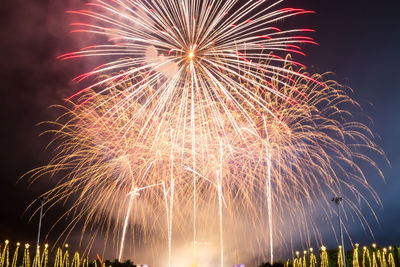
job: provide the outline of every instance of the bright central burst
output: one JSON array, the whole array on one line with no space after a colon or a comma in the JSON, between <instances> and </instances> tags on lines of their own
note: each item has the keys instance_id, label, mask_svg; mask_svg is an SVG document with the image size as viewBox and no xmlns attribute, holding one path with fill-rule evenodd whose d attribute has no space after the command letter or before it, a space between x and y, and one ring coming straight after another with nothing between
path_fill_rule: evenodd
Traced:
<instances>
[{"instance_id":1,"label":"bright central burst","mask_svg":"<svg viewBox=\"0 0 400 267\"><path fill-rule=\"evenodd\" d=\"M194 52L191 50L188 55L189 59L192 60L194 56Z\"/></svg>"},{"instance_id":2,"label":"bright central burst","mask_svg":"<svg viewBox=\"0 0 400 267\"><path fill-rule=\"evenodd\" d=\"M119 258L123 256L126 236L135 238L138 231L145 241L150 231L154 244L158 237L168 242L168 266L179 266L173 259L172 246L175 240L193 246L191 261L186 266L199 261L199 243L210 242L218 245L220 266L224 265L224 247L232 256L243 241L252 238L258 242L246 242L245 250L263 254L269 246L269 257L273 260L273 240L291 238L294 232L309 241L312 232L317 231L305 212L319 199L324 203L330 203L324 192L350 191L357 200L362 197L355 184L374 194L356 162L360 159L376 165L358 150L361 146L382 153L369 138L370 130L362 124L353 121L345 108L356 103L334 81L325 81L321 75L310 76L287 53L304 55L300 45L315 42L307 34L314 31L307 29L281 29L282 20L311 11L279 7L282 1L238 0L120 0L108 1L96 0L87 4L85 9L69 12L78 15L79 22L72 23L75 32L96 35L95 42L78 51L61 55L60 59L96 57L103 63L75 79L90 85L69 98L72 107L54 124L57 128L54 143L59 144L57 155L49 165L34 171L34 177L50 173L67 173L55 189L47 193L50 201L61 201L77 194L76 205L69 211L75 215L71 228L82 218L86 229L96 225L108 235L111 227L118 238ZM349 207L364 222L358 207L350 201ZM129 224L133 234L128 235ZM227 248L223 240L229 240ZM324 210L329 217L330 211Z\"/></svg>"}]
</instances>

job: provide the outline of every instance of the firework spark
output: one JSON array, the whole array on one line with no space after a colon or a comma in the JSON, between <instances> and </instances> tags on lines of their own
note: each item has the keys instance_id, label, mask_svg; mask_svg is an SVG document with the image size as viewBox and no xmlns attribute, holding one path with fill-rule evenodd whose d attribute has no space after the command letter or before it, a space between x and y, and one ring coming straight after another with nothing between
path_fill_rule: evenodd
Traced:
<instances>
[{"instance_id":1,"label":"firework spark","mask_svg":"<svg viewBox=\"0 0 400 267\"><path fill-rule=\"evenodd\" d=\"M32 171L34 179L47 174L63 176L58 185L46 194L53 205L74 197L75 204L65 215L74 214L73 219L65 231L66 237L80 221L84 221L83 231L91 228L96 233L104 231L107 239L111 234L121 241L118 246L121 259L129 224L133 234L147 241L150 232L168 241L168 267L173 263L172 240L184 240L193 244L193 258L196 262L196 246L202 240L206 240L215 229L219 229L220 265L224 265L224 251L239 247L239 239L257 232L256 242L247 245L255 253L264 253L263 246L269 242L271 261L273 257L273 240L285 240L287 230L272 225L293 225L292 234L299 234L308 242L318 231L314 222L307 217L306 209L317 209L314 200L318 199L326 216L332 215L323 205L329 203L326 192L342 192L355 200L346 203L363 225L368 226L356 203L360 199L368 203L361 191L368 191L375 201L379 201L360 167L360 160L376 165L363 151L367 149L384 154L371 140L374 136L364 124L354 121L348 109L359 107L338 83L324 79L321 75L310 75L286 53L303 54L300 45L314 42L312 38L303 35L313 31L308 29L280 29L276 27L279 21L293 16L312 12L301 9L278 8L282 0L268 4L264 1L206 1L188 0L177 1L125 0L105 1L97 0L87 4L87 9L72 11L81 21L72 24L76 31L98 35L101 42L61 56L62 60L75 58L98 57L105 63L77 77L76 81L88 80L91 85L70 97L65 114L51 125L57 152L50 164ZM238 234L227 244L223 242L228 231Z\"/></svg>"}]
</instances>

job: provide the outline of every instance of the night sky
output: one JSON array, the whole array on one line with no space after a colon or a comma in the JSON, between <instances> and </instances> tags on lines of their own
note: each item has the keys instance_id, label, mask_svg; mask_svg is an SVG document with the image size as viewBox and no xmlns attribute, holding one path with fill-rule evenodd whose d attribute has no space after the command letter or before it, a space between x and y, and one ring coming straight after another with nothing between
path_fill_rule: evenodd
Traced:
<instances>
[{"instance_id":1,"label":"night sky","mask_svg":"<svg viewBox=\"0 0 400 267\"><path fill-rule=\"evenodd\" d=\"M73 77L87 69L83 60L63 62L55 60L56 56L80 47L79 41L68 33L70 17L62 11L68 9L79 8L82 1L76 0L2 0L0 8L0 44L1 58L0 62L1 112L1 159L2 169L0 188L0 241L6 238L16 241L35 240L38 219L36 215L30 223L29 218L33 211L24 212L29 203L54 184L46 181L30 185L24 180L17 183L18 178L31 169L46 164L52 152L44 149L50 138L37 136L45 129L36 125L43 121L53 120L56 116L49 106L63 103L62 99L68 97L78 87L70 82ZM376 141L385 151L390 162L390 167L382 158L375 158L385 175L385 182L375 173L367 174L367 178L376 190L383 203L383 208L375 207L380 223L369 220L375 234L374 238L367 234L358 225L350 226L352 238L360 243L370 243L374 241L382 245L400 244L400 210L399 206L400 186L400 85L399 81L400 77L400 22L395 0L387 1L341 0L334 1L318 0L287 0L285 5L315 10L316 14L294 20L305 26L316 30L314 37L320 46L306 46L307 57L300 60L309 67L309 72L321 72L332 71L338 81L353 88L355 99L361 103L364 111L374 122L368 126L379 136ZM54 210L45 216L43 228L46 234L62 210ZM50 241L57 235L56 231L48 237Z\"/></svg>"}]
</instances>

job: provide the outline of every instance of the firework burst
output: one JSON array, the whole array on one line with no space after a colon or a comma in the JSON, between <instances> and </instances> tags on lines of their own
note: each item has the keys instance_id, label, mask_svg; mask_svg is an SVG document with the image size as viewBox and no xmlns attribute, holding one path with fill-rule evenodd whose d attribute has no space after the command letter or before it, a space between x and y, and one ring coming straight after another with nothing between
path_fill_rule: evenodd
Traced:
<instances>
[{"instance_id":1,"label":"firework burst","mask_svg":"<svg viewBox=\"0 0 400 267\"><path fill-rule=\"evenodd\" d=\"M161 113L168 109L171 101L181 101L184 108L206 101L212 109L214 102L224 103L222 111L229 113L232 108L240 110L243 116L248 118L260 107L272 113L266 101L243 86L243 80L255 87L259 87L285 98L286 96L276 91L267 83L260 83L259 81L273 79L278 82L287 83L287 79L281 79L294 71L282 67L287 52L302 54L300 45L306 43L315 43L312 38L300 34L313 32L309 29L298 29L282 30L276 27L279 21L296 15L313 12L300 9L284 8L279 9L278 5L283 1L278 1L268 4L263 1L247 1L243 4L236 0L224 1L133 1L123 0L114 2L95 1L87 4L87 9L70 12L77 14L81 20L89 20L88 23L71 23L76 29L72 32L87 32L108 39L108 42L88 46L77 52L68 53L58 57L63 60L72 58L95 57L102 58L104 63L89 72L76 77L77 82L105 74L123 72L101 80L74 95L75 96L102 84L101 92L110 91L110 81L115 87L115 81L134 80L125 97L131 99L136 99L148 93L147 89L159 84L150 99L158 101L158 109L154 112ZM250 100L256 105L250 110L241 106ZM218 112L214 107L214 117L218 117ZM266 60L271 64L263 64Z\"/></svg>"},{"instance_id":2,"label":"firework burst","mask_svg":"<svg viewBox=\"0 0 400 267\"><path fill-rule=\"evenodd\" d=\"M123 255L125 239L131 224L131 236L154 242L165 239L168 246L168 267L173 263L172 240L183 240L193 244L193 257L196 261L196 245L217 232L220 252L220 266L224 264L224 250L233 251L247 235L257 240L245 245L254 254L264 253L266 244L270 245L270 260L273 260L273 240L285 242L289 231L282 226L291 225L290 235L299 234L308 243L315 234L319 239L318 230L306 211L319 208L329 217L327 192L349 194L348 206L363 225L367 225L357 204L361 200L368 203L362 191L369 193L375 201L379 201L360 167L360 161L377 166L363 151L367 149L380 154L384 154L371 140L373 136L368 128L351 117L350 110L359 107L339 84L320 75L310 75L286 53L302 54L300 44L315 42L310 37L302 35L313 31L308 29L283 30L276 27L277 22L296 15L313 12L300 9L278 8L282 0L268 4L264 1L168 1L97 0L87 4L86 10L72 11L82 21L72 24L76 32L86 32L99 36L100 43L60 56L62 60L75 58L96 57L103 61L101 65L77 77L76 82L88 81L90 85L69 98L65 114L51 125L57 152L50 164L30 172L34 179L47 174L62 176L57 186L46 194L52 205L73 198L74 204L64 216L73 215L73 219L64 232L67 237L79 222L84 221L83 231L90 229L96 234L101 232L118 240L119 257ZM224 244L224 233L237 233Z\"/></svg>"},{"instance_id":3,"label":"firework burst","mask_svg":"<svg viewBox=\"0 0 400 267\"><path fill-rule=\"evenodd\" d=\"M285 226L292 225L290 235L300 235L306 243L319 233L314 222L310 219L307 210L319 209L329 217L333 215L327 208L330 193L342 192L348 196L347 204L363 225L368 226L357 204L359 198L369 203L361 192L366 189L375 200L379 201L359 165L361 160L375 166L372 160L360 152L367 149L384 154L370 139L372 135L366 126L353 120L348 108L358 106L337 82L324 80L321 75L312 75L312 80L295 75L289 77L293 85L285 86L278 82L270 84L292 101L286 101L276 94L257 88L248 87L259 97L264 99L274 111L273 115L261 108L247 121L239 110L233 110L228 114L221 112L220 122L225 122L223 133L213 126L214 119L204 118L202 127L183 127L191 123L182 121L178 115L181 105L176 105L160 117L152 116L151 123L158 127L148 127L148 118L139 113L148 114L157 106L157 101L131 100L128 109L120 109L117 104L125 100L132 81L117 82L107 95L99 95L93 91L87 91L82 99L92 99L83 105L71 103L71 108L52 126L58 153L50 164L34 171L33 178L46 174L67 173L56 188L48 193L50 203L61 202L73 195L75 203L69 213L75 215L68 232L82 219L85 223L84 227L109 234L109 230L114 229L112 235L118 239L126 235L126 224L136 225L141 237L157 233L170 242L175 239L190 242L194 229L189 227L190 221L195 222L196 239L204 240L219 227L219 218L223 218L223 231L239 233L224 248L229 251L240 246L240 240L257 229L258 242L249 244L253 253L260 254L269 235L277 242L284 242L288 238ZM209 104L205 101L194 110L195 117L202 117ZM212 104L222 109L223 103L216 102ZM236 121L236 128L231 125L230 120ZM289 64L283 67L290 69L294 66ZM194 135L198 136L195 140L188 138ZM270 225L282 225L272 229Z\"/></svg>"}]
</instances>

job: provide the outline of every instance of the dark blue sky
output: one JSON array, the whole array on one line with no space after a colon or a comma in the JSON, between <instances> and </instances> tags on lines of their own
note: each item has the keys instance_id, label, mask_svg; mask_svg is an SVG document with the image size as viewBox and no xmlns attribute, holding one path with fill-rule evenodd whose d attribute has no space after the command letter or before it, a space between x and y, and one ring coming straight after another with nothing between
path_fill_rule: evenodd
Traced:
<instances>
[{"instance_id":1,"label":"dark blue sky","mask_svg":"<svg viewBox=\"0 0 400 267\"><path fill-rule=\"evenodd\" d=\"M25 172L46 163L50 153L45 151L44 147L48 139L36 136L43 130L35 125L39 122L54 119L55 115L49 112L48 106L58 103L71 92L67 90L74 74L84 70L83 66L75 62L65 65L55 60L56 55L77 47L68 34L67 22L63 10L73 7L80 0L68 1L44 1L4 0L0 10L0 50L2 54L0 62L1 109L2 129L1 133L2 151L1 156L2 172L0 192L1 213L0 228L0 240L6 238L22 240L35 238L36 222L28 223L29 215L23 214L25 207L49 185L39 184L28 187L25 182L16 184L16 180ZM343 0L332 1L316 0L287 0L286 5L314 10L317 14L300 19L303 25L317 30L314 38L321 45L306 47L307 57L301 61L310 66L309 70L318 72L333 71L337 80L353 88L355 97L361 104L365 112L375 122L370 127L381 137L376 141L384 149L391 164L390 168L383 160L377 159L385 176L384 182L374 172L367 176L381 198L384 208L376 209L380 222L379 226L371 219L371 224L375 232L375 240L382 245L400 243L400 210L399 206L400 186L400 89L400 52L400 22L395 0L385 2L356 0L347 1ZM373 239L362 232L358 225L350 226L354 240L369 242ZM44 230L52 225L49 219L44 225Z\"/></svg>"},{"instance_id":2,"label":"dark blue sky","mask_svg":"<svg viewBox=\"0 0 400 267\"><path fill-rule=\"evenodd\" d=\"M375 173L367 174L367 177L378 193L382 200L384 208L376 210L380 221L379 226L371 219L371 224L374 229L375 240L383 245L400 243L400 230L399 226L400 218L400 176L400 86L398 79L400 56L399 50L400 46L400 24L394 7L395 1L390 1L382 3L377 1L344 1L304 1L305 6L316 11L316 15L310 18L313 28L317 30L316 38L320 46L310 48L306 62L309 66L313 64L318 72L333 71L336 75L336 79L353 88L355 97L361 104L366 114L371 117L374 123L370 126L376 134L381 137L376 141L385 151L392 167L378 160L385 176L385 181L381 180ZM354 224L352 234L355 241L363 242L373 241L372 237L361 233L361 228Z\"/></svg>"}]
</instances>

